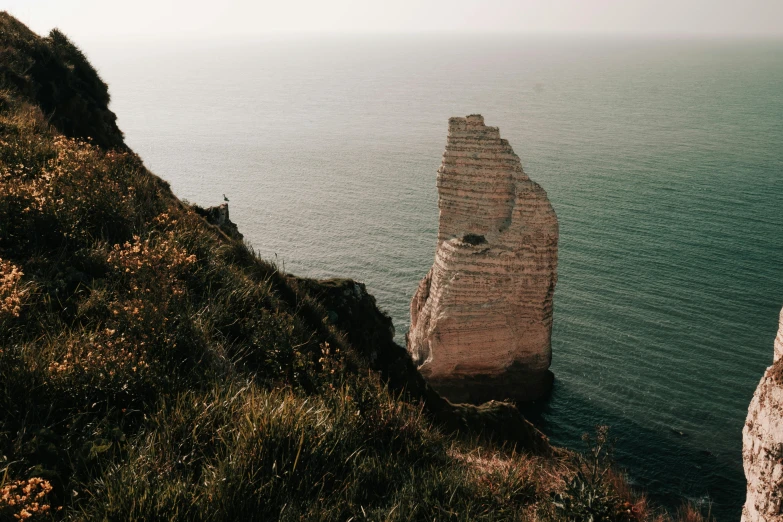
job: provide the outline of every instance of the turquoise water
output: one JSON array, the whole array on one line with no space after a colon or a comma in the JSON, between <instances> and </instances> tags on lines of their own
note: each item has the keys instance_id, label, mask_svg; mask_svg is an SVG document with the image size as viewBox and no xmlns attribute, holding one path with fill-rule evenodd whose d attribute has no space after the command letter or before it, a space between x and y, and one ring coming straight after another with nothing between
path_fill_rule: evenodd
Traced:
<instances>
[{"instance_id":1,"label":"turquoise water","mask_svg":"<svg viewBox=\"0 0 783 522\"><path fill-rule=\"evenodd\" d=\"M561 222L559 281L555 296L554 357L555 391L536 419L555 442L578 448L580 435L599 423L609 424L617 441L617 457L634 482L671 507L686 497L711 503L721 520L737 520L745 492L741 461L741 430L752 393L771 357L783 292L783 42L588 40L417 36L301 39L282 38L228 45L182 45L84 46L111 88L115 113L131 147L183 198L203 205L218 204L224 192L230 199L231 217L261 255L278 261L289 272L318 277L349 276L363 280L394 319L400 342L408 326L408 304L418 282L432 264L437 230L436 170L444 147L448 116L480 113L510 141L528 173L546 189Z\"/></svg>"}]
</instances>

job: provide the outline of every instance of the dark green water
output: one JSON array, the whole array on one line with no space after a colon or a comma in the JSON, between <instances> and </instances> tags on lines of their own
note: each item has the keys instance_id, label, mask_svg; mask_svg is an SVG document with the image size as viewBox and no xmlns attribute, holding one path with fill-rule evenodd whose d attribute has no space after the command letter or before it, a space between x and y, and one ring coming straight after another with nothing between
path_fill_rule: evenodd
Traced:
<instances>
[{"instance_id":1,"label":"dark green water","mask_svg":"<svg viewBox=\"0 0 783 522\"><path fill-rule=\"evenodd\" d=\"M580 435L598 423L609 424L617 441L617 457L635 482L663 504L676 507L684 497L711 503L720 520L738 520L745 492L741 461L741 430L752 393L772 355L772 345L783 300L783 42L576 40L421 36L341 39L272 39L238 45L169 47L136 45L125 48L85 48L111 87L114 109L131 146L185 199L212 205L229 195L233 220L262 255L278 259L291 272L316 276L352 276L363 280L393 317L401 341L408 324L408 304L419 280L432 264L437 226L435 176L445 142L448 116L480 113L510 141L528 173L546 189L561 221L560 278L555 296L554 362L556 389L538 418L554 442L578 448Z\"/></svg>"}]
</instances>

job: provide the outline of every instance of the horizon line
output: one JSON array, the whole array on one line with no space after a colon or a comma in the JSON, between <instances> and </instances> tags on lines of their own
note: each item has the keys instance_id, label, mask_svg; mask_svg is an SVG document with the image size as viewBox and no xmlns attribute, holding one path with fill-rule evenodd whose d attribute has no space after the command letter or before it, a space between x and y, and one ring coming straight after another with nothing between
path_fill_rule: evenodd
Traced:
<instances>
[{"instance_id":1,"label":"horizon line","mask_svg":"<svg viewBox=\"0 0 783 522\"><path fill-rule=\"evenodd\" d=\"M144 40L149 41L181 41L210 43L216 40L229 41L242 41L280 37L398 37L407 36L411 37L422 36L446 37L450 36L539 38L544 37L583 39L669 40L734 40L757 41L783 41L783 33L728 33L706 32L655 32L609 31L605 32L591 31L578 32L556 31L501 31L495 32L485 31L441 30L378 31L288 30L267 31L255 33L220 33L186 32L162 34L139 33L117 34L103 36L93 35L83 37L73 36L83 42L123 42ZM67 31L61 29L66 35L71 36Z\"/></svg>"}]
</instances>

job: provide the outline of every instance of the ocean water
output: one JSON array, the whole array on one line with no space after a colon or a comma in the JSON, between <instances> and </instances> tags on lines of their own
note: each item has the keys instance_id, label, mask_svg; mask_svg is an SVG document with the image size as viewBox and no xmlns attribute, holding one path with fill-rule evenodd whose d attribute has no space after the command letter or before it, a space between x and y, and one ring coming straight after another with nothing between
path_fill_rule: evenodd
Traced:
<instances>
[{"instance_id":1,"label":"ocean water","mask_svg":"<svg viewBox=\"0 0 783 522\"><path fill-rule=\"evenodd\" d=\"M753 391L772 356L772 345L783 300L783 42L761 41L589 39L452 36L277 37L227 44L137 43L82 46L111 88L112 104L130 146L185 199L205 206L230 198L231 217L259 253L294 273L316 277L347 276L362 280L394 320L400 343L408 327L408 303L433 260L438 217L435 181L450 116L480 113L511 142L527 173L547 190L561 223L559 281L555 295L553 349L554 393L533 415L555 443L579 448L581 434L605 423L617 439L615 455L634 483L673 508L686 498L710 504L720 520L738 520L745 490L741 461L741 431Z\"/></svg>"}]
</instances>

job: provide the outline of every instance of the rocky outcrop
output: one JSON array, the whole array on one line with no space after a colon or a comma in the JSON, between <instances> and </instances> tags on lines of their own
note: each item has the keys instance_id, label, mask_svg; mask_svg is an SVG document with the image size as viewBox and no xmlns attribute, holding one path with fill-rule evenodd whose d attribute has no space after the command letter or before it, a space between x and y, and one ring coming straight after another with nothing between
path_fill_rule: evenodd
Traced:
<instances>
[{"instance_id":1,"label":"rocky outcrop","mask_svg":"<svg viewBox=\"0 0 783 522\"><path fill-rule=\"evenodd\" d=\"M743 431L743 462L747 483L747 495L742 517L742 522L783 522L783 310L780 317L780 325L774 345L774 360L772 366L767 369L758 386L751 402L746 422Z\"/></svg>"},{"instance_id":2,"label":"rocky outcrop","mask_svg":"<svg viewBox=\"0 0 783 522\"><path fill-rule=\"evenodd\" d=\"M217 206L210 207L205 209L196 205L192 207L195 212L205 218L208 223L216 226L227 235L233 239L242 240L243 236L239 231L237 225L230 220L229 215L228 203L224 203Z\"/></svg>"},{"instance_id":3,"label":"rocky outcrop","mask_svg":"<svg viewBox=\"0 0 783 522\"><path fill-rule=\"evenodd\" d=\"M411 304L411 325L407 340L409 352L428 382L443 395L453 401L479 402L492 399L534 400L547 393L552 381L550 367L553 296L556 282L558 220L544 190L524 173L519 159L506 140L501 139L498 128L485 126L480 114L463 118L450 118L447 144L437 178L440 212L438 238L434 264L419 286Z\"/></svg>"},{"instance_id":4,"label":"rocky outcrop","mask_svg":"<svg viewBox=\"0 0 783 522\"><path fill-rule=\"evenodd\" d=\"M429 416L446 430L505 444L542 456L558 454L559 450L551 446L547 437L525 418L514 404L505 402L491 401L479 406L468 404L453 404L439 395L424 379L417 370L405 348L394 342L394 327L391 319L377 307L375 298L368 293L364 284L347 279L314 280L289 276L290 284L306 295L314 296L325 309L323 313L327 323L336 327L344 333L354 355L360 358L359 367L367 367L378 372L382 380L394 395L421 403ZM300 314L307 312L300 304L308 300L299 295Z\"/></svg>"}]
</instances>

